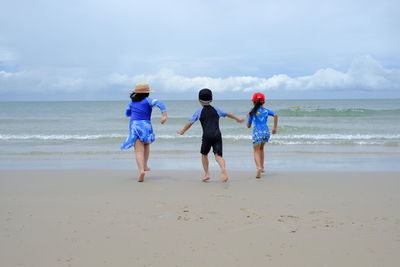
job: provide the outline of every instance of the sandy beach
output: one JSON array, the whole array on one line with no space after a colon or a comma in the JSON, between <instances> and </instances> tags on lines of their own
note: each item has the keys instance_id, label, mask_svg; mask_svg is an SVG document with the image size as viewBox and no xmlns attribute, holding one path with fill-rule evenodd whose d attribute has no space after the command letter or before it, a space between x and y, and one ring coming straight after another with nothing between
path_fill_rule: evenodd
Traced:
<instances>
[{"instance_id":1,"label":"sandy beach","mask_svg":"<svg viewBox=\"0 0 400 267\"><path fill-rule=\"evenodd\" d=\"M16 266L43 267L48 266L124 266L398 266L400 262L400 208L400 172L272 172L257 181L252 172L230 172L230 180L226 185L220 182L217 171L212 172L214 178L208 183L200 182L201 171L153 171L148 174L144 183L136 183L135 170L0 170L0 252L1 266L11 267Z\"/></svg>"}]
</instances>

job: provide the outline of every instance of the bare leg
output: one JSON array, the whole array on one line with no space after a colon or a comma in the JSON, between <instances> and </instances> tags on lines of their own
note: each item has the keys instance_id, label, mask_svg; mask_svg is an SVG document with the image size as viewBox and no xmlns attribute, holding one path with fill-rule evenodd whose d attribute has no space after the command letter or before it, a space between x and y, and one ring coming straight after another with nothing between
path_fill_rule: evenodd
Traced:
<instances>
[{"instance_id":1,"label":"bare leg","mask_svg":"<svg viewBox=\"0 0 400 267\"><path fill-rule=\"evenodd\" d=\"M203 178L201 179L204 181L208 181L210 179L209 170L209 166L208 155L203 155L202 153L202 163L205 174Z\"/></svg>"},{"instance_id":2,"label":"bare leg","mask_svg":"<svg viewBox=\"0 0 400 267\"><path fill-rule=\"evenodd\" d=\"M257 170L256 174L256 178L261 178L262 167L261 163L260 146L262 145L258 145L254 147L253 146L254 158L256 165Z\"/></svg>"},{"instance_id":3,"label":"bare leg","mask_svg":"<svg viewBox=\"0 0 400 267\"><path fill-rule=\"evenodd\" d=\"M144 143L144 171L150 171L150 168L148 166L148 162L150 151L150 143Z\"/></svg>"},{"instance_id":4,"label":"bare leg","mask_svg":"<svg viewBox=\"0 0 400 267\"><path fill-rule=\"evenodd\" d=\"M264 163L264 147L266 143L261 143L260 151L261 161L261 168L262 168L261 172L263 173L265 172Z\"/></svg>"},{"instance_id":5,"label":"bare leg","mask_svg":"<svg viewBox=\"0 0 400 267\"><path fill-rule=\"evenodd\" d=\"M136 160L138 168L139 173L138 182L143 182L145 174L144 167L144 144L138 139L137 139L134 145L135 151Z\"/></svg>"},{"instance_id":6,"label":"bare leg","mask_svg":"<svg viewBox=\"0 0 400 267\"><path fill-rule=\"evenodd\" d=\"M228 181L228 177L227 172L225 166L225 162L223 158L224 157L218 156L220 155L215 154L215 158L221 169L221 176L222 182L226 182Z\"/></svg>"},{"instance_id":7,"label":"bare leg","mask_svg":"<svg viewBox=\"0 0 400 267\"><path fill-rule=\"evenodd\" d=\"M254 161L256 166L256 169L258 169L258 159L257 161L258 157L258 153L259 147L261 145L256 145L258 146L253 146Z\"/></svg>"}]
</instances>

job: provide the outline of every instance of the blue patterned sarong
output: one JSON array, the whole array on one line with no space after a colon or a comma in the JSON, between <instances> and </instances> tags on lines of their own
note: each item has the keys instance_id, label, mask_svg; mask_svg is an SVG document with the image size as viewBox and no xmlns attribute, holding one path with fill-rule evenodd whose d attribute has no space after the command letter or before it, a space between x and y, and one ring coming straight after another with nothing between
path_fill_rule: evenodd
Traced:
<instances>
[{"instance_id":1,"label":"blue patterned sarong","mask_svg":"<svg viewBox=\"0 0 400 267\"><path fill-rule=\"evenodd\" d=\"M155 136L152 128L151 121L147 120L131 120L130 125L129 135L126 140L121 146L121 150L124 150L128 149L133 146L137 139L139 138L141 142L146 143L151 143L155 141Z\"/></svg>"},{"instance_id":2,"label":"blue patterned sarong","mask_svg":"<svg viewBox=\"0 0 400 267\"><path fill-rule=\"evenodd\" d=\"M255 128L253 132L253 138L252 136L253 146L256 146L262 143L266 143L268 142L270 138L270 132L264 129L257 129Z\"/></svg>"}]
</instances>

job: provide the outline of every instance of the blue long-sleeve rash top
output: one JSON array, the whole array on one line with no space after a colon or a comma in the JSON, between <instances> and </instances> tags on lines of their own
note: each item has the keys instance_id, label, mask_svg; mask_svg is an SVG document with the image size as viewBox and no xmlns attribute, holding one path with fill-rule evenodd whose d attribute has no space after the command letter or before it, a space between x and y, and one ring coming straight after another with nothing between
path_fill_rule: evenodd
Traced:
<instances>
[{"instance_id":1,"label":"blue long-sleeve rash top","mask_svg":"<svg viewBox=\"0 0 400 267\"><path fill-rule=\"evenodd\" d=\"M264 107L260 107L254 115L250 115L248 118L248 125L251 125L254 120L254 131L264 130L267 132L269 132L267 121L268 120L268 116L274 116L275 114L274 112Z\"/></svg>"},{"instance_id":2,"label":"blue long-sleeve rash top","mask_svg":"<svg viewBox=\"0 0 400 267\"><path fill-rule=\"evenodd\" d=\"M166 111L166 107L165 106L161 101L148 97L140 101L136 102L130 101L127 108L125 113L127 117L130 117L130 120L151 120L152 107L156 106L160 109L161 113Z\"/></svg>"}]
</instances>

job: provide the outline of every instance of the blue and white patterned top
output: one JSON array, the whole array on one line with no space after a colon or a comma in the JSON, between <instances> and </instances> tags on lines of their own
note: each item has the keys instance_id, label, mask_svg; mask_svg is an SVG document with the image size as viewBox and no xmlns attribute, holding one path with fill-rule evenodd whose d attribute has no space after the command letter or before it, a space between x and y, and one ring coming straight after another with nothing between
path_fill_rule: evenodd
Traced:
<instances>
[{"instance_id":1,"label":"blue and white patterned top","mask_svg":"<svg viewBox=\"0 0 400 267\"><path fill-rule=\"evenodd\" d=\"M248 118L248 123L250 126L254 120L254 124L253 133L257 133L255 132L267 134L269 135L269 131L267 123L268 117L269 116L274 116L275 114L274 112L264 107L260 107L256 112L255 115L250 115Z\"/></svg>"}]
</instances>

